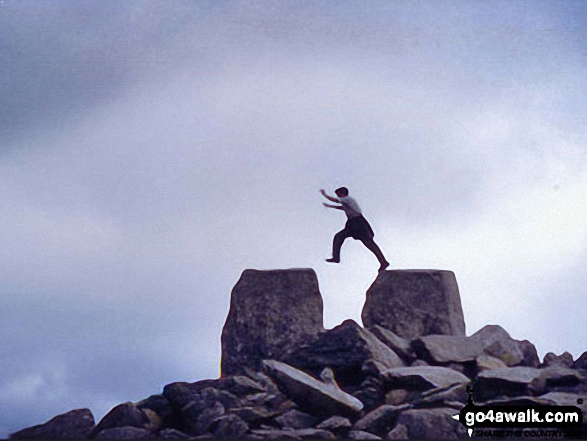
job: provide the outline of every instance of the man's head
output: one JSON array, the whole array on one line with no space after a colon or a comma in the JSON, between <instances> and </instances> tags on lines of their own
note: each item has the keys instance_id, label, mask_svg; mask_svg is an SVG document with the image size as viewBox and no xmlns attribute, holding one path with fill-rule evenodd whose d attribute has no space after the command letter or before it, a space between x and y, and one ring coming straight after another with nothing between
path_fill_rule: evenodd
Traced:
<instances>
[{"instance_id":1,"label":"man's head","mask_svg":"<svg viewBox=\"0 0 587 441\"><path fill-rule=\"evenodd\" d=\"M341 187L337 189L336 188L335 192L338 197L344 197L348 196L349 192L347 188L345 187Z\"/></svg>"}]
</instances>

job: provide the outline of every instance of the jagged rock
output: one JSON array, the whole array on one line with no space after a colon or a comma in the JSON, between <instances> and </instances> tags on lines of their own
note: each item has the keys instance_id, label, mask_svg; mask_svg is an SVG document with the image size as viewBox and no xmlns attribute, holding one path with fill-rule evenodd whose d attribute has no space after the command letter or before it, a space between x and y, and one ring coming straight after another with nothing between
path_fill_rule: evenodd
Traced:
<instances>
[{"instance_id":1,"label":"jagged rock","mask_svg":"<svg viewBox=\"0 0 587 441\"><path fill-rule=\"evenodd\" d=\"M301 439L314 440L320 439L327 440L334 440L337 438L330 432L325 430L310 428L301 429L295 430L295 434Z\"/></svg>"},{"instance_id":2,"label":"jagged rock","mask_svg":"<svg viewBox=\"0 0 587 441\"><path fill-rule=\"evenodd\" d=\"M125 426L123 427L115 427L107 429L101 431L96 435L95 439L116 440L142 439L147 438L151 436L151 432L146 429L133 426Z\"/></svg>"},{"instance_id":3,"label":"jagged rock","mask_svg":"<svg viewBox=\"0 0 587 441\"><path fill-rule=\"evenodd\" d=\"M370 330L376 337L391 349L401 358L405 361L410 361L414 359L416 355L413 352L411 345L411 341L403 338L397 335L391 331L375 324Z\"/></svg>"},{"instance_id":4,"label":"jagged rock","mask_svg":"<svg viewBox=\"0 0 587 441\"><path fill-rule=\"evenodd\" d=\"M518 341L518 345L523 355L523 359L520 364L521 366L532 367L536 368L539 367L540 363L536 347L532 343L527 340Z\"/></svg>"},{"instance_id":5,"label":"jagged rock","mask_svg":"<svg viewBox=\"0 0 587 441\"><path fill-rule=\"evenodd\" d=\"M448 408L437 408L435 409L412 409L401 413L397 420L397 426L402 425L406 427L409 439L448 439L469 438L464 426L451 417L457 413L454 409Z\"/></svg>"},{"instance_id":6,"label":"jagged rock","mask_svg":"<svg viewBox=\"0 0 587 441\"><path fill-rule=\"evenodd\" d=\"M462 383L446 387L431 389L423 392L419 398L412 403L414 406L419 407L425 405L434 405L437 407L446 407L442 404L451 403L459 403L460 407L463 407L466 402L468 397L467 388L467 384Z\"/></svg>"},{"instance_id":7,"label":"jagged rock","mask_svg":"<svg viewBox=\"0 0 587 441\"><path fill-rule=\"evenodd\" d=\"M126 402L115 407L103 417L93 430L90 436L93 437L102 431L113 428L134 427L148 430L151 422L147 415L134 404L130 402Z\"/></svg>"},{"instance_id":8,"label":"jagged rock","mask_svg":"<svg viewBox=\"0 0 587 441\"><path fill-rule=\"evenodd\" d=\"M404 366L403 362L388 346L383 343L369 331L363 328L352 320L346 320L335 328L321 333L316 341L309 345L299 348L285 358L285 362L295 367L309 371L317 375L327 366L333 370L338 381L342 385L359 384L364 378L365 372L379 365L383 370L394 367Z\"/></svg>"},{"instance_id":9,"label":"jagged rock","mask_svg":"<svg viewBox=\"0 0 587 441\"><path fill-rule=\"evenodd\" d=\"M412 347L418 358L436 363L465 362L475 361L477 357L483 353L483 348L478 341L467 337L439 335L430 335L416 339L412 341Z\"/></svg>"},{"instance_id":10,"label":"jagged rock","mask_svg":"<svg viewBox=\"0 0 587 441\"><path fill-rule=\"evenodd\" d=\"M573 367L576 369L587 369L587 352L585 352L574 362Z\"/></svg>"},{"instance_id":11,"label":"jagged rock","mask_svg":"<svg viewBox=\"0 0 587 441\"><path fill-rule=\"evenodd\" d=\"M164 395L152 395L146 399L136 403L135 406L140 410L144 412L151 422L151 427L153 431L160 427L171 427L177 425L177 419L171 404Z\"/></svg>"},{"instance_id":12,"label":"jagged rock","mask_svg":"<svg viewBox=\"0 0 587 441\"><path fill-rule=\"evenodd\" d=\"M88 409L77 409L61 414L42 424L23 429L10 435L10 439L79 439L86 438L95 426L95 422L92 412Z\"/></svg>"},{"instance_id":13,"label":"jagged rock","mask_svg":"<svg viewBox=\"0 0 587 441\"><path fill-rule=\"evenodd\" d=\"M325 420L319 424L316 428L329 431L340 437L346 437L348 433L352 426L352 423L346 418L339 416L335 415Z\"/></svg>"},{"instance_id":14,"label":"jagged rock","mask_svg":"<svg viewBox=\"0 0 587 441\"><path fill-rule=\"evenodd\" d=\"M189 438L189 435L185 434L185 433L175 429L169 428L162 430L157 434L157 438L164 439L184 439Z\"/></svg>"},{"instance_id":15,"label":"jagged rock","mask_svg":"<svg viewBox=\"0 0 587 441\"><path fill-rule=\"evenodd\" d=\"M225 413L225 407L219 402L215 402L212 406L204 408L198 415L196 421L195 419L195 424L190 424L193 420L188 423L188 427L190 431L186 433L197 435L201 435L213 430L213 424L221 418Z\"/></svg>"},{"instance_id":16,"label":"jagged rock","mask_svg":"<svg viewBox=\"0 0 587 441\"><path fill-rule=\"evenodd\" d=\"M259 370L263 359L281 359L287 353L303 344L314 340L318 333L323 330L323 303L314 269L292 269L267 271L245 270L232 291L230 310L222 332L222 376L244 372L246 367Z\"/></svg>"},{"instance_id":17,"label":"jagged rock","mask_svg":"<svg viewBox=\"0 0 587 441\"><path fill-rule=\"evenodd\" d=\"M357 430L352 430L351 432L350 430L348 437L349 439L358 440L381 440L382 438L368 432Z\"/></svg>"},{"instance_id":18,"label":"jagged rock","mask_svg":"<svg viewBox=\"0 0 587 441\"><path fill-rule=\"evenodd\" d=\"M408 439L408 430L406 426L402 424L397 424L387 435L386 439L391 440L403 440Z\"/></svg>"},{"instance_id":19,"label":"jagged rock","mask_svg":"<svg viewBox=\"0 0 587 441\"><path fill-rule=\"evenodd\" d=\"M248 425L241 418L233 414L220 416L216 421L216 427L214 431L214 438L225 438L238 439L244 435L249 429Z\"/></svg>"},{"instance_id":20,"label":"jagged rock","mask_svg":"<svg viewBox=\"0 0 587 441\"><path fill-rule=\"evenodd\" d=\"M497 325L487 325L469 337L471 340L479 344L485 353L500 359L508 366L514 366L520 364L524 359L524 354L518 342L512 338L503 328Z\"/></svg>"},{"instance_id":21,"label":"jagged rock","mask_svg":"<svg viewBox=\"0 0 587 441\"><path fill-rule=\"evenodd\" d=\"M541 372L538 378L533 385L535 391L540 392L559 387L574 387L586 378L581 373L576 370L563 367L559 365L553 365L553 366L541 369Z\"/></svg>"},{"instance_id":22,"label":"jagged rock","mask_svg":"<svg viewBox=\"0 0 587 441\"><path fill-rule=\"evenodd\" d=\"M362 410L363 404L357 399L331 384L325 384L297 369L284 363L273 360L265 360L264 365L270 375L302 409L318 416L347 415L354 415Z\"/></svg>"},{"instance_id":23,"label":"jagged rock","mask_svg":"<svg viewBox=\"0 0 587 441\"><path fill-rule=\"evenodd\" d=\"M507 368L487 370L478 374L473 385L474 397L476 401L483 401L495 398L501 396L512 396L533 395L534 388L541 377L542 370L536 368L524 367L513 367Z\"/></svg>"},{"instance_id":24,"label":"jagged rock","mask_svg":"<svg viewBox=\"0 0 587 441\"><path fill-rule=\"evenodd\" d=\"M362 431L381 436L385 436L390 430L395 423L397 416L402 412L412 407L408 405L396 406L385 404L373 410L355 423L353 427L353 431Z\"/></svg>"},{"instance_id":25,"label":"jagged rock","mask_svg":"<svg viewBox=\"0 0 587 441\"><path fill-rule=\"evenodd\" d=\"M429 389L446 387L456 384L465 384L470 382L469 378L460 373L448 368L431 366L425 367L414 367L396 368L386 371L384 378L384 382L388 388L402 388L412 390L419 390L421 391Z\"/></svg>"},{"instance_id":26,"label":"jagged rock","mask_svg":"<svg viewBox=\"0 0 587 441\"><path fill-rule=\"evenodd\" d=\"M294 429L304 429L313 427L319 420L313 416L295 409L293 409L274 419L282 428L288 427Z\"/></svg>"},{"instance_id":27,"label":"jagged rock","mask_svg":"<svg viewBox=\"0 0 587 441\"><path fill-rule=\"evenodd\" d=\"M586 397L582 394L571 393L565 392L550 392L538 397L541 399L548 400L553 402L559 406L576 406L583 410L584 417L584 421L587 416L587 401Z\"/></svg>"},{"instance_id":28,"label":"jagged rock","mask_svg":"<svg viewBox=\"0 0 587 441\"><path fill-rule=\"evenodd\" d=\"M476 358L476 366L480 372L485 370L498 369L507 368L507 365L501 360L495 357L486 354L482 354Z\"/></svg>"},{"instance_id":29,"label":"jagged rock","mask_svg":"<svg viewBox=\"0 0 587 441\"><path fill-rule=\"evenodd\" d=\"M541 367L547 367L558 366L568 368L572 368L574 364L573 356L569 352L565 352L559 356L558 356L551 352L548 352L544 357L543 362Z\"/></svg>"},{"instance_id":30,"label":"jagged rock","mask_svg":"<svg viewBox=\"0 0 587 441\"><path fill-rule=\"evenodd\" d=\"M465 326L458 288L455 276L451 271L429 270L395 270L380 272L377 278L368 290L365 304L361 315L363 323L366 328L370 329L378 325L406 339L412 339L432 334L465 336Z\"/></svg>"}]
</instances>

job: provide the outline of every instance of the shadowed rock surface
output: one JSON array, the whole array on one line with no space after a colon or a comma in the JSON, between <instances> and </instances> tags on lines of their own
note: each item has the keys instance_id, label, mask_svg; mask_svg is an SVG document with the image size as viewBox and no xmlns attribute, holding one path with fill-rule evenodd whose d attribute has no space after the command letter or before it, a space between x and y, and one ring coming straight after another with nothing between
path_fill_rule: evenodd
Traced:
<instances>
[{"instance_id":1,"label":"shadowed rock surface","mask_svg":"<svg viewBox=\"0 0 587 441\"><path fill-rule=\"evenodd\" d=\"M471 399L476 404L534 406L549 404L576 406L587 413L587 352L574 360L570 353L547 354L541 363L533 343L513 339L501 326L488 325L466 338L454 275L446 271L389 271L380 275L371 287L364 310L365 316L378 319L365 329L350 319L329 331L322 328L322 304L315 272L303 270L245 271L233 291L230 310L222 335L223 375L219 378L193 382L179 381L164 386L161 392L135 403L127 402L113 407L96 426L89 409L71 411L42 424L11 434L12 439L167 439L331 440L434 439L468 438L464 426L452 418ZM587 422L579 436L587 439Z\"/></svg>"},{"instance_id":2,"label":"shadowed rock surface","mask_svg":"<svg viewBox=\"0 0 587 441\"><path fill-rule=\"evenodd\" d=\"M381 272L368 290L365 304L361 315L364 326L369 329L377 325L389 330L401 337L411 339L432 334L465 336L465 325L456 278L453 272L440 270L395 270Z\"/></svg>"},{"instance_id":3,"label":"shadowed rock surface","mask_svg":"<svg viewBox=\"0 0 587 441\"><path fill-rule=\"evenodd\" d=\"M244 271L232 291L231 297L230 310L222 332L222 360L221 365L222 375L230 375L243 372L245 366L259 371L262 359L280 359L290 351L305 343L312 341L323 328L323 302L319 290L316 273L311 269L299 269L260 271L248 269Z\"/></svg>"}]
</instances>

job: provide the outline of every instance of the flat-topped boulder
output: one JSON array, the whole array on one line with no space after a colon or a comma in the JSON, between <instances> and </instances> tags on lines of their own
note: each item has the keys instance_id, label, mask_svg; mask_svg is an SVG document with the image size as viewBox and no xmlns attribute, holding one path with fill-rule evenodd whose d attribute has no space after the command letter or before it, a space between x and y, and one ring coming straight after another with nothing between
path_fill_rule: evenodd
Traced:
<instances>
[{"instance_id":1,"label":"flat-topped boulder","mask_svg":"<svg viewBox=\"0 0 587 441\"><path fill-rule=\"evenodd\" d=\"M458 287L454 273L446 270L395 270L381 272L367 291L366 301L361 315L364 326L369 329L378 325L393 332L399 336L411 340L419 337L433 334L442 335L465 336L465 325Z\"/></svg>"},{"instance_id":2,"label":"flat-topped boulder","mask_svg":"<svg viewBox=\"0 0 587 441\"><path fill-rule=\"evenodd\" d=\"M323 302L319 290L317 276L313 269L295 269L262 271L249 269L244 271L232 291L229 313L222 332L222 359L221 363L222 375L230 375L244 372L246 367L256 370L261 370L261 360L266 359L280 360L287 353L315 339L319 332L324 330L323 323Z\"/></svg>"}]
</instances>

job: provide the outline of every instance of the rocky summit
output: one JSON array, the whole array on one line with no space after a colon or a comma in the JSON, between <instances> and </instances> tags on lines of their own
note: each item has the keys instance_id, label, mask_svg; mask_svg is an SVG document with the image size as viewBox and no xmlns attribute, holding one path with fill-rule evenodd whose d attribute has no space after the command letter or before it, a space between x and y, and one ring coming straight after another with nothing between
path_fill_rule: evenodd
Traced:
<instances>
[{"instance_id":1,"label":"rocky summit","mask_svg":"<svg viewBox=\"0 0 587 441\"><path fill-rule=\"evenodd\" d=\"M245 270L232 291L230 309L222 334L222 372L220 378L193 382L176 382L164 386L161 392L137 402L127 402L116 406L97 423L89 409L77 409L55 417L43 424L23 429L11 435L11 439L225 439L275 440L344 439L366 440L470 438L465 427L453 418L465 405L504 406L576 405L587 417L587 351L576 360L568 352L558 355L549 352L541 362L533 343L514 339L499 325L488 325L467 337L455 275L449 271L425 270L387 271L380 273L369 289L362 313L364 327L349 319L329 331L323 328L323 305L315 272L311 268L267 271ZM584 422L578 436L587 438L587 426Z\"/></svg>"}]
</instances>

